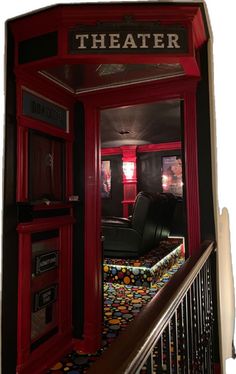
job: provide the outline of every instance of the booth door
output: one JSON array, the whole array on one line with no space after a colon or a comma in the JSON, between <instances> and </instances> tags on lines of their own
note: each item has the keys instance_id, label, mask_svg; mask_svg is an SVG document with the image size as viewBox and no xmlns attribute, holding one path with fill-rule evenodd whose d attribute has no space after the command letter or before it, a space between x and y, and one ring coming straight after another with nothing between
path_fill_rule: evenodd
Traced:
<instances>
[{"instance_id":1,"label":"booth door","mask_svg":"<svg viewBox=\"0 0 236 374\"><path fill-rule=\"evenodd\" d=\"M19 86L19 94L17 98L19 106L17 149L17 181L16 185L18 220L17 224L18 240L18 303L17 326L17 373L34 373L35 362L44 356L44 367L50 367L52 359L70 349L72 344L72 249L74 216L73 205L76 198L72 193L71 157L73 144L73 140L71 135L70 112L69 108L62 106L63 98L56 102L53 94L32 91L33 86Z\"/></svg>"}]
</instances>

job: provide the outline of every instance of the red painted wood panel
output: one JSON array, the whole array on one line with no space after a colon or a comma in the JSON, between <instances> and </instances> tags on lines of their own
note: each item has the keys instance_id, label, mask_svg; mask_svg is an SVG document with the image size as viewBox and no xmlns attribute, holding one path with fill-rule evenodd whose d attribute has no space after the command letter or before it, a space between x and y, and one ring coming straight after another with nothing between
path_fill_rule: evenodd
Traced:
<instances>
[{"instance_id":1,"label":"red painted wood panel","mask_svg":"<svg viewBox=\"0 0 236 374\"><path fill-rule=\"evenodd\" d=\"M18 354L17 359L17 372L23 374L42 373L43 369L47 369L60 358L65 351L72 347L72 325L71 302L71 286L72 274L71 270L72 258L72 226L75 220L70 216L49 219L41 220L36 220L30 223L19 224L17 229L19 236L19 264L18 287L18 326L17 349ZM55 309L58 332L34 350L31 350L31 344L35 340L31 340L31 325L32 295L35 292L46 287L55 282L56 279L58 286L58 295L55 304ZM53 230L59 229L59 264L58 268L38 276L32 278L32 247L31 236L33 233ZM46 328L44 334L48 333ZM48 329L53 327L51 324Z\"/></svg>"},{"instance_id":2,"label":"red painted wood panel","mask_svg":"<svg viewBox=\"0 0 236 374\"><path fill-rule=\"evenodd\" d=\"M89 101L84 101L85 109L85 214L84 219L85 231L84 235L85 245L84 261L85 267L85 277L84 281L85 287L85 298L84 313L85 317L84 326L84 340L80 341L74 340L74 347L89 352L94 352L99 348L101 343L102 321L102 296L103 292L102 283L102 261L101 230L100 225L101 220L100 181L100 165L101 161L100 148L100 138L99 113L96 108Z\"/></svg>"},{"instance_id":3,"label":"red painted wood panel","mask_svg":"<svg viewBox=\"0 0 236 374\"><path fill-rule=\"evenodd\" d=\"M184 146L185 168L186 199L187 208L188 242L188 250L190 255L192 255L199 251L200 245L200 216L199 193L198 174L197 137L196 114L196 99L195 90L192 90L184 95L184 101Z\"/></svg>"}]
</instances>

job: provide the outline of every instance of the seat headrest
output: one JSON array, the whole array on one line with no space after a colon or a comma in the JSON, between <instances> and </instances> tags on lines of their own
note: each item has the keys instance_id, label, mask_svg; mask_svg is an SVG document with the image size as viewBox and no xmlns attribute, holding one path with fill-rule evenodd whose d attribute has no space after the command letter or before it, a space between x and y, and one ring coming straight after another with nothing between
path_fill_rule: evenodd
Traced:
<instances>
[{"instance_id":1,"label":"seat headrest","mask_svg":"<svg viewBox=\"0 0 236 374\"><path fill-rule=\"evenodd\" d=\"M154 194L142 191L137 194L135 202L133 212L131 226L136 230L141 234L142 234L145 223L150 210L150 207L155 198Z\"/></svg>"}]
</instances>

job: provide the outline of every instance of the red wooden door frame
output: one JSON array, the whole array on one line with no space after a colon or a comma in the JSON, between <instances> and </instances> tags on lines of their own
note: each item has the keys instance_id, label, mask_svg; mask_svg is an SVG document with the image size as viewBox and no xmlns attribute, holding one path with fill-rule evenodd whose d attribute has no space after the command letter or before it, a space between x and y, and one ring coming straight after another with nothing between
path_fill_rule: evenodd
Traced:
<instances>
[{"instance_id":1,"label":"red wooden door frame","mask_svg":"<svg viewBox=\"0 0 236 374\"><path fill-rule=\"evenodd\" d=\"M183 100L184 104L184 144L183 148L185 160L186 205L188 228L188 242L189 254L192 255L198 251L200 246L200 228L199 205L198 180L198 173L196 123L196 113L195 108L196 102L195 95L198 79L181 78L173 80L165 81L140 85L140 89L129 87L109 91L109 96L106 92L98 94L89 94L80 99L84 102L85 108L86 135L85 140L86 178L85 182L86 196L85 219L85 270L86 274L85 289L85 309L86 317L84 334L85 338L84 347L96 347L95 339L91 343L91 335L96 336L100 330L100 326L101 316L99 311L91 307L91 300L100 301L102 297L101 292L98 285L101 279L101 262L102 260L100 238L100 187L99 189L101 152L100 143L100 111L104 109L130 105L174 99Z\"/></svg>"},{"instance_id":2,"label":"red wooden door frame","mask_svg":"<svg viewBox=\"0 0 236 374\"><path fill-rule=\"evenodd\" d=\"M109 95L107 95L107 91L98 95L94 94L85 95L83 99L85 106L89 105L89 111L86 122L87 122L88 132L96 130L96 136L98 139L100 132L99 126L100 111L104 109L155 102L173 99L184 101L184 135L183 148L185 160L186 188L187 210L188 218L191 217L188 230L189 240L189 248L191 256L198 250L200 242L199 203L198 198L198 179L197 144L196 113L196 100L195 96L198 79L194 78L179 78L166 81L161 81L154 83L141 84L137 90L133 86L109 91ZM100 161L100 157L101 149L96 148L97 156L97 161ZM96 166L100 169L99 162ZM87 141L91 138L91 134ZM87 156L89 158L89 150Z\"/></svg>"}]
</instances>

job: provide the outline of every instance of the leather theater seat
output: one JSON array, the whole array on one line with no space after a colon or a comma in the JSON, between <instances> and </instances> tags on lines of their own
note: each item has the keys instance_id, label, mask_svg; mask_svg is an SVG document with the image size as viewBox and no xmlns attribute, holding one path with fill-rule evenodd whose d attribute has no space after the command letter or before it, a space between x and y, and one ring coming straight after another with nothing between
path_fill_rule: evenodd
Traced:
<instances>
[{"instance_id":1,"label":"leather theater seat","mask_svg":"<svg viewBox=\"0 0 236 374\"><path fill-rule=\"evenodd\" d=\"M165 205L166 205L162 210L162 227L161 240L164 240L168 238L171 232L171 228L172 228L174 214L176 210L178 198L171 193L163 193L160 195L164 196L165 200Z\"/></svg>"},{"instance_id":2,"label":"leather theater seat","mask_svg":"<svg viewBox=\"0 0 236 374\"><path fill-rule=\"evenodd\" d=\"M130 258L138 257L142 255L158 245L159 241L168 236L168 221L171 217L169 210L172 200L172 196L165 196L165 194L151 193L142 191L138 193L135 202L131 219L127 219L118 217L106 217L102 219L102 232L104 237L103 248L105 257Z\"/></svg>"}]
</instances>

